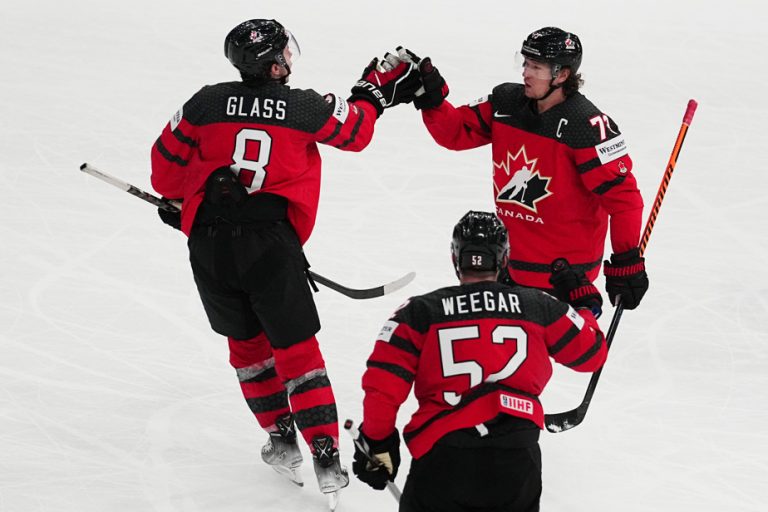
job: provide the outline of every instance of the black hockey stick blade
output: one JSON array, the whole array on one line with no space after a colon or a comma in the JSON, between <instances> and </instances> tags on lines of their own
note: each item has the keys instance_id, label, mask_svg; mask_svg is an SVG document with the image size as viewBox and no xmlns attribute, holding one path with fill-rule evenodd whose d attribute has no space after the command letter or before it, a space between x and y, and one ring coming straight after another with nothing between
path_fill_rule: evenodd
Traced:
<instances>
[{"instance_id":1,"label":"black hockey stick blade","mask_svg":"<svg viewBox=\"0 0 768 512\"><path fill-rule=\"evenodd\" d=\"M398 279L389 283L371 288L361 289L350 288L339 284L329 279L310 271L309 273L315 281L348 297L355 299L367 299L380 297L398 290L410 283L415 277L415 272L410 272Z\"/></svg>"},{"instance_id":2,"label":"black hockey stick blade","mask_svg":"<svg viewBox=\"0 0 768 512\"><path fill-rule=\"evenodd\" d=\"M644 254L668 186L689 127L691 123L698 104L695 100L691 99L688 103L676 141L663 176L654 202L644 228L639 245L640 255ZM560 432L573 428L583 421L595 390L602 370L602 368L592 375L582 403L575 409L561 413L545 416L546 429L550 432ZM609 349L613 339L624 309L619 299L616 304L616 309L606 336L606 344Z\"/></svg>"},{"instance_id":3,"label":"black hockey stick blade","mask_svg":"<svg viewBox=\"0 0 768 512\"><path fill-rule=\"evenodd\" d=\"M578 426L584 419L597 386L603 367L602 367L592 374L588 386L581 404L576 408L565 412L545 415L545 424L546 428L549 432L556 433L562 432ZM624 309L619 299L606 336L606 344L608 350L610 348Z\"/></svg>"},{"instance_id":4,"label":"black hockey stick blade","mask_svg":"<svg viewBox=\"0 0 768 512\"><path fill-rule=\"evenodd\" d=\"M313 279L317 282L344 295L354 299L366 299L379 297L396 291L410 283L415 277L415 273L411 272L392 282L376 287L365 289L357 289L349 288L313 272L309 271ZM83 163L80 167L81 171L100 179L149 203L169 211L178 211L182 208L179 202L167 200L156 196L111 175L99 170L87 163Z\"/></svg>"},{"instance_id":5,"label":"black hockey stick blade","mask_svg":"<svg viewBox=\"0 0 768 512\"><path fill-rule=\"evenodd\" d=\"M594 387L591 386L594 381L595 385L603 368L594 373L588 390L584 400L577 408L560 413L545 415L545 425L547 430L552 433L559 433L573 428L579 425L584 419L590 404L592 395L594 392Z\"/></svg>"}]
</instances>

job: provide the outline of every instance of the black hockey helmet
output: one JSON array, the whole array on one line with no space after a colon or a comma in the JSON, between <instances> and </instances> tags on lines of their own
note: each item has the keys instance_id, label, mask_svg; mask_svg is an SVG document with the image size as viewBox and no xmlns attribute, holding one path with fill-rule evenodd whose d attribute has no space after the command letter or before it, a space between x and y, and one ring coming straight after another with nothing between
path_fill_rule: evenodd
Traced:
<instances>
[{"instance_id":1,"label":"black hockey helmet","mask_svg":"<svg viewBox=\"0 0 768 512\"><path fill-rule=\"evenodd\" d=\"M452 258L457 275L463 270L484 271L498 271L506 264L509 248L508 234L506 229L499 219L493 213L477 211L468 211L454 227L451 246Z\"/></svg>"},{"instance_id":2,"label":"black hockey helmet","mask_svg":"<svg viewBox=\"0 0 768 512\"><path fill-rule=\"evenodd\" d=\"M284 49L290 44L292 54L297 58L299 52L298 45L290 32L274 19L253 19L244 22L233 28L225 38L224 49L226 56L233 66L239 70L244 77L262 77L267 74L271 65L275 63L286 68L290 73L290 67L283 54Z\"/></svg>"},{"instance_id":3,"label":"black hockey helmet","mask_svg":"<svg viewBox=\"0 0 768 512\"><path fill-rule=\"evenodd\" d=\"M526 57L551 64L553 68L553 75L564 67L570 67L572 74L576 73L580 66L582 58L582 45L577 35L555 27L546 27L530 33L523 42L520 54Z\"/></svg>"}]
</instances>

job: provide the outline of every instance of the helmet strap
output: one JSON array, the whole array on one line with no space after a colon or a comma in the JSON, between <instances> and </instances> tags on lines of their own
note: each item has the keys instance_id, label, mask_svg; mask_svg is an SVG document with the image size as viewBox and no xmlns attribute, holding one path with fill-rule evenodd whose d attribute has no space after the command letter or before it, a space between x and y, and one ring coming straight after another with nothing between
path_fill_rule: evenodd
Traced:
<instances>
[{"instance_id":1,"label":"helmet strap","mask_svg":"<svg viewBox=\"0 0 768 512\"><path fill-rule=\"evenodd\" d=\"M536 101L542 101L549 97L554 91L562 87L560 86L562 85L554 85L551 83L548 91L542 97L538 98L536 98Z\"/></svg>"},{"instance_id":2,"label":"helmet strap","mask_svg":"<svg viewBox=\"0 0 768 512\"><path fill-rule=\"evenodd\" d=\"M540 101L544 100L552 94L556 90L562 87L562 84L555 85L554 82L557 77L559 73L563 68L560 64L555 64L551 66L552 70L552 76L549 89L545 95L540 98L537 98L536 101Z\"/></svg>"},{"instance_id":3,"label":"helmet strap","mask_svg":"<svg viewBox=\"0 0 768 512\"><path fill-rule=\"evenodd\" d=\"M283 65L287 72L281 79L281 82L284 86L288 81L288 79L290 75L292 72L291 68L287 64Z\"/></svg>"},{"instance_id":4,"label":"helmet strap","mask_svg":"<svg viewBox=\"0 0 768 512\"><path fill-rule=\"evenodd\" d=\"M287 71L286 75L282 76L279 80L280 83L284 85L288 82L288 78L292 71L290 67L286 61L283 57L282 53L276 55L275 60L276 63Z\"/></svg>"}]
</instances>

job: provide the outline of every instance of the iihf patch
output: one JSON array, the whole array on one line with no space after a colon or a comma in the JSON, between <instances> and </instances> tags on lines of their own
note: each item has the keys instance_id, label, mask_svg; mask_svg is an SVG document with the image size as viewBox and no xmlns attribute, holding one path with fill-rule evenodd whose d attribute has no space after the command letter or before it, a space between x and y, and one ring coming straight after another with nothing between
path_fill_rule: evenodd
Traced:
<instances>
[{"instance_id":1,"label":"iihf patch","mask_svg":"<svg viewBox=\"0 0 768 512\"><path fill-rule=\"evenodd\" d=\"M172 117L170 120L170 124L171 130L175 130L177 128L181 121L183 117L183 105Z\"/></svg>"},{"instance_id":2,"label":"iihf patch","mask_svg":"<svg viewBox=\"0 0 768 512\"><path fill-rule=\"evenodd\" d=\"M468 104L469 107L472 107L488 101L490 95L486 95L473 101Z\"/></svg>"},{"instance_id":3,"label":"iihf patch","mask_svg":"<svg viewBox=\"0 0 768 512\"><path fill-rule=\"evenodd\" d=\"M585 322L584 318L580 315L569 305L568 308L567 316L572 323L580 330L583 328Z\"/></svg>"},{"instance_id":4,"label":"iihf patch","mask_svg":"<svg viewBox=\"0 0 768 512\"><path fill-rule=\"evenodd\" d=\"M502 408L512 410L529 415L533 415L534 411L534 406L532 401L519 397L503 394L499 394L500 400L500 404Z\"/></svg>"},{"instance_id":5,"label":"iihf patch","mask_svg":"<svg viewBox=\"0 0 768 512\"><path fill-rule=\"evenodd\" d=\"M399 325L399 323L394 321L387 321L381 329L377 337L377 341L381 341L389 343L394 332Z\"/></svg>"}]
</instances>

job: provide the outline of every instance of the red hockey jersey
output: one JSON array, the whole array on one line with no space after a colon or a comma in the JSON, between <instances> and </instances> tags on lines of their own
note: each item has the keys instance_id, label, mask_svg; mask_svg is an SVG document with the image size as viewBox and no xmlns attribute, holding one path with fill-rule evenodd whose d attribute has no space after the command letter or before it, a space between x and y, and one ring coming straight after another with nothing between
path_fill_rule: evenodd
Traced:
<instances>
[{"instance_id":1,"label":"red hockey jersey","mask_svg":"<svg viewBox=\"0 0 768 512\"><path fill-rule=\"evenodd\" d=\"M259 86L245 82L228 82L204 87L182 106L166 126L152 148L152 182L154 189L167 198L183 199L182 218L182 231L189 234L198 208L203 198L206 179L217 168L229 165L252 195L264 192L284 196L288 201L288 219L293 225L302 244L309 238L314 225L318 206L321 172L321 160L317 146L318 142L349 151L360 151L371 141L377 116L374 106L362 100L349 103L344 99L330 95L322 96L314 91L296 89L273 81Z\"/></svg>"},{"instance_id":2,"label":"red hockey jersey","mask_svg":"<svg viewBox=\"0 0 768 512\"><path fill-rule=\"evenodd\" d=\"M623 252L638 246L643 203L632 171L632 164L624 138L615 123L578 92L568 97L566 101L540 114L534 111L532 101L524 96L523 85L507 83L497 86L490 95L472 104L456 108L445 100L437 109L422 110L423 120L434 140L448 149L461 150L492 144L494 198L497 214L509 231L511 241L509 271L514 281L522 285L549 288L550 263L556 258L565 256L577 270L583 271L591 281L597 278L602 260L609 220L613 252Z\"/></svg>"},{"instance_id":3,"label":"red hockey jersey","mask_svg":"<svg viewBox=\"0 0 768 512\"><path fill-rule=\"evenodd\" d=\"M394 431L397 412L413 387L419 406L402 434L415 459L428 452L436 441L449 432L478 425L504 413L523 418L543 428L544 414L538 398L553 373L550 358L577 371L591 372L601 367L608 355L603 335L592 313L586 310L576 310L542 291L523 287L511 287L494 282L478 283L443 288L422 296L413 297L394 314L379 334L362 380L365 393L363 432L372 439L383 439Z\"/></svg>"}]
</instances>

